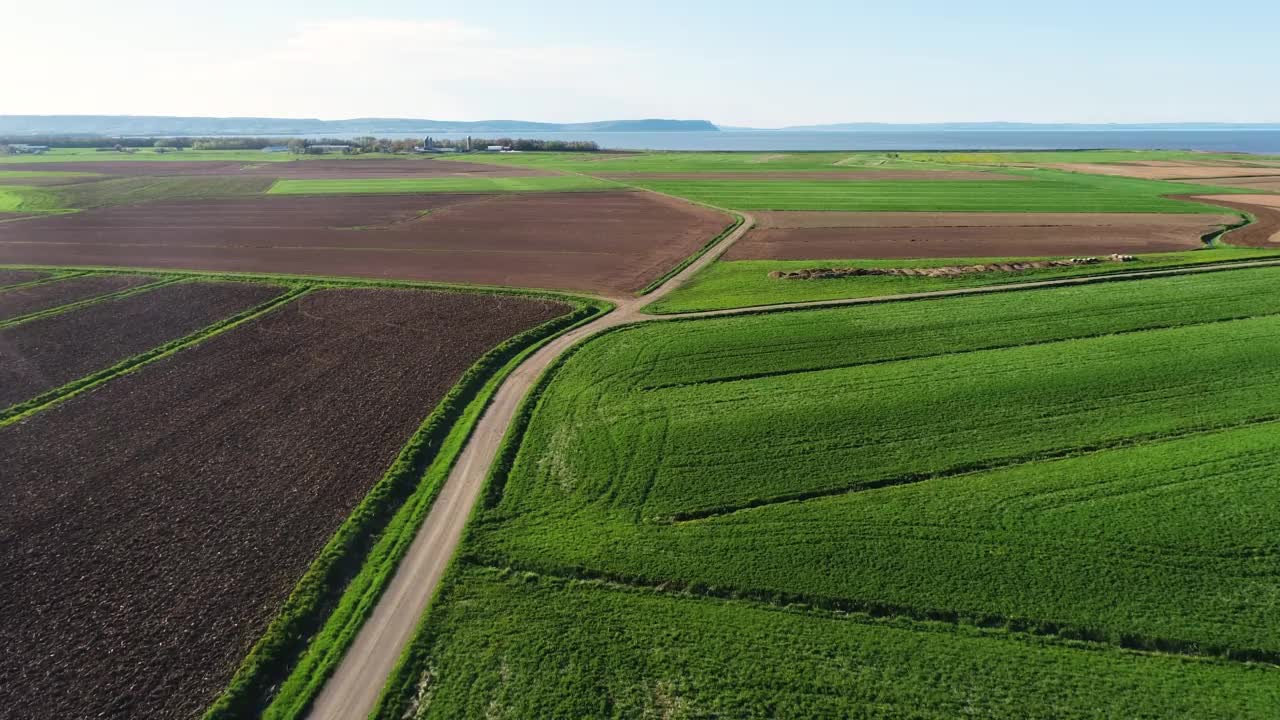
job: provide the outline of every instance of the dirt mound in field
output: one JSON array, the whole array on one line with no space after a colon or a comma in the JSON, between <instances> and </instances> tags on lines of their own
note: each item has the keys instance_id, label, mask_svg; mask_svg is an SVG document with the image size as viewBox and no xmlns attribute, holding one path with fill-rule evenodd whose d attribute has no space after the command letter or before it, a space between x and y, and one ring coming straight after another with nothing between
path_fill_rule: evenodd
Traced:
<instances>
[{"instance_id":1,"label":"dirt mound in field","mask_svg":"<svg viewBox=\"0 0 1280 720\"><path fill-rule=\"evenodd\" d=\"M771 271L768 276L773 279L796 280L834 279L862 276L949 277L971 274L1002 272L1010 272L1100 264L1106 262L1118 263L1133 262L1137 259L1131 255L1113 254L1104 258L1094 257L1073 258L1062 260L1031 261L917 268L816 268L793 271Z\"/></svg>"}]
</instances>

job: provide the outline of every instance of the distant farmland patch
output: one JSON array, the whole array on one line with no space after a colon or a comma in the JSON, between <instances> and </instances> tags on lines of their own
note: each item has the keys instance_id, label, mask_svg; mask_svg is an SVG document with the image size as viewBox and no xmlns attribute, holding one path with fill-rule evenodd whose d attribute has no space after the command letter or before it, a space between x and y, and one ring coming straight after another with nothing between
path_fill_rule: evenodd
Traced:
<instances>
[{"instance_id":1,"label":"distant farmland patch","mask_svg":"<svg viewBox=\"0 0 1280 720\"><path fill-rule=\"evenodd\" d=\"M561 192L618 189L618 184L610 181L581 176L481 177L460 176L443 178L382 178L283 180L277 181L270 189L269 193L290 195L325 194L357 194L370 193L393 194L422 193L491 193L514 192Z\"/></svg>"},{"instance_id":2,"label":"distant farmland patch","mask_svg":"<svg viewBox=\"0 0 1280 720\"><path fill-rule=\"evenodd\" d=\"M19 264L146 267L389 278L580 290L615 295L638 291L702 247L730 223L730 216L681 201L629 190L608 192L479 194L435 193L416 195L303 196L281 195L148 202L0 224L0 262Z\"/></svg>"}]
</instances>

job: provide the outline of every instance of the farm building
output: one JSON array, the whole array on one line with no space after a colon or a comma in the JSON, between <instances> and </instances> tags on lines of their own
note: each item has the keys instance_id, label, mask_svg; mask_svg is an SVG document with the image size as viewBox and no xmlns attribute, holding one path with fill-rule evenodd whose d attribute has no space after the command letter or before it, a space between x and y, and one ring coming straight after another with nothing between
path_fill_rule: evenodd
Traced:
<instances>
[{"instance_id":1,"label":"farm building","mask_svg":"<svg viewBox=\"0 0 1280 720\"><path fill-rule=\"evenodd\" d=\"M275 153L288 152L289 150L288 145L270 145L262 148L262 152L269 153Z\"/></svg>"},{"instance_id":2,"label":"farm building","mask_svg":"<svg viewBox=\"0 0 1280 720\"><path fill-rule=\"evenodd\" d=\"M9 145L10 150L16 154L42 154L48 150L49 146L40 145L18 144Z\"/></svg>"}]
</instances>

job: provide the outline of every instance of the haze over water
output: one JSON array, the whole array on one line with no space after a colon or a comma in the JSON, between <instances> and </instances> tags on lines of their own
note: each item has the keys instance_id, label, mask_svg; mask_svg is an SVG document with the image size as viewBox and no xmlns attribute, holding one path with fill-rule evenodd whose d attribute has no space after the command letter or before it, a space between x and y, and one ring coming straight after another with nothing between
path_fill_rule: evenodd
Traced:
<instances>
[{"instance_id":1,"label":"haze over water","mask_svg":"<svg viewBox=\"0 0 1280 720\"><path fill-rule=\"evenodd\" d=\"M509 133L505 135L536 139L591 140L608 149L709 151L976 150L1129 149L1175 149L1225 152L1280 153L1280 130L1225 130L941 130L836 132L832 131L777 131L550 133ZM430 133L434 138L464 139L469 133ZM490 137L495 133L471 133L476 137Z\"/></svg>"}]
</instances>

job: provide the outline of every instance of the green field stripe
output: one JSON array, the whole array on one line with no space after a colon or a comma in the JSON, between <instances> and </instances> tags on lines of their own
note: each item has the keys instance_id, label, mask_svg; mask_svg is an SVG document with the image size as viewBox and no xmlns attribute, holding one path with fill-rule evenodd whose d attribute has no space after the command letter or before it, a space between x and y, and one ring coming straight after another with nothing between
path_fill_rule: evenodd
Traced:
<instances>
[{"instance_id":1,"label":"green field stripe","mask_svg":"<svg viewBox=\"0 0 1280 720\"><path fill-rule=\"evenodd\" d=\"M180 278L165 278L149 283L114 292L96 296L16 317L0 322L0 330L34 320L76 310L103 302L107 302L147 292L172 283L179 282ZM64 280L68 278L63 277L57 279Z\"/></svg>"},{"instance_id":2,"label":"green field stripe","mask_svg":"<svg viewBox=\"0 0 1280 720\"><path fill-rule=\"evenodd\" d=\"M1011 640L1021 634L1067 648L1081 649L1082 641L1095 649L1105 647L1124 651L1245 664L1262 663L1280 666L1280 651L1244 647L1208 646L1188 639L1112 631L1094 627L1080 626L1039 618L1009 616L994 612L922 607L853 598L828 597L803 593L783 592L762 588L714 588L698 582L686 582L676 579L647 579L584 568L546 566L500 558L475 557L463 559L469 567L506 574L517 572L542 576L552 582L571 583L576 582L623 590L637 590L674 597L697 597L712 601L744 603L816 616L835 616L864 624L886 624L904 621L983 629Z\"/></svg>"},{"instance_id":3,"label":"green field stripe","mask_svg":"<svg viewBox=\"0 0 1280 720\"><path fill-rule=\"evenodd\" d=\"M32 399L0 411L0 429L94 388L113 379L136 371L150 364L166 358L183 350L255 319L304 294L310 290L310 286L299 286L291 289L275 298L190 334L124 360L110 367L86 376L44 393ZM178 280L168 280L147 287L173 283Z\"/></svg>"},{"instance_id":4,"label":"green field stripe","mask_svg":"<svg viewBox=\"0 0 1280 720\"><path fill-rule=\"evenodd\" d=\"M1001 349L1031 347L1056 344L1107 336L1131 335L1175 328L1198 327L1238 321L1277 316L1280 312L1241 314L1193 322L1170 322L1133 328L1105 330L1059 338L1053 338L1003 344L980 345L968 348L915 354L906 354L896 357L832 364L818 367L755 372L684 382L661 383L641 386L637 389L644 392L678 388L705 387L729 383L820 373L833 370L880 366L913 361L927 358L961 356ZM832 309L828 307L817 306L792 310L780 310L775 312L812 312ZM667 320L656 321L695 321L708 318L695 317L684 319L679 316L672 316Z\"/></svg>"},{"instance_id":5,"label":"green field stripe","mask_svg":"<svg viewBox=\"0 0 1280 720\"><path fill-rule=\"evenodd\" d=\"M956 478L980 473L998 471L1158 443L1271 424L1280 423L1280 412L1222 423L1188 426L1172 431L1130 436L1114 440L989 461L974 462L953 467L941 472L923 472L866 481L839 487L830 487L755 499L747 502L677 512L665 517L645 518L642 522L659 525L674 525L700 522L783 504L800 503L895 487Z\"/></svg>"}]
</instances>

